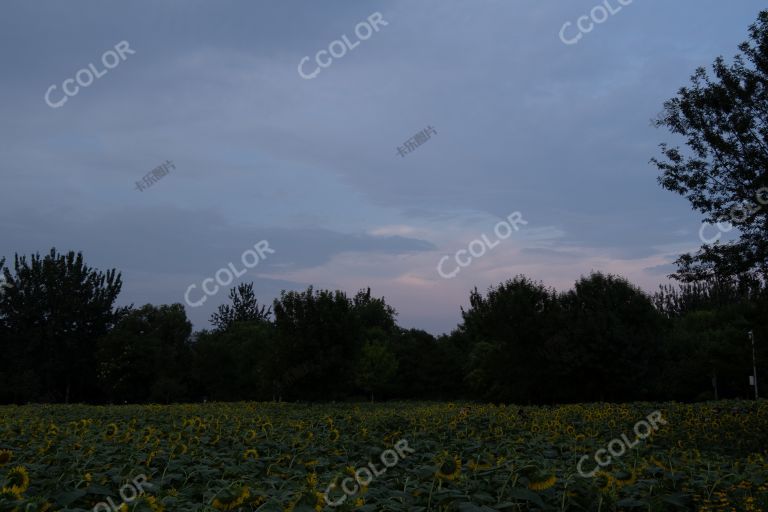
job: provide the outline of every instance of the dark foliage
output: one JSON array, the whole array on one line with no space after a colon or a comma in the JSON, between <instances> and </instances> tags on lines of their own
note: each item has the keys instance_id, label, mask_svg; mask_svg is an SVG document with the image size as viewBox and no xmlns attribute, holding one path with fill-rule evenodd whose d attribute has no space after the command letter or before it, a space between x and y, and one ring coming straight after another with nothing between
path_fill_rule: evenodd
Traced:
<instances>
[{"instance_id":1,"label":"dark foliage","mask_svg":"<svg viewBox=\"0 0 768 512\"><path fill-rule=\"evenodd\" d=\"M231 289L230 302L212 316L213 330L194 333L182 304L113 309L122 282L114 269L105 273L86 267L80 254L59 255L54 249L48 256L16 257L13 270L0 264L9 286L0 297L0 349L4 357L0 372L0 402L55 402L166 403L193 400L303 400L308 401L390 399L454 400L465 399L524 404L659 399L688 400L750 396L751 350L746 332L753 329L758 348L758 367L765 368L768 327L768 298L763 282L748 275L661 288L652 298L620 277L595 273L580 279L572 290L560 294L520 275L482 293L474 289L459 326L451 334L436 337L424 331L397 327L395 310L366 288L351 298L341 291L313 290L283 292L270 309L258 304L251 284Z\"/></svg>"}]
</instances>

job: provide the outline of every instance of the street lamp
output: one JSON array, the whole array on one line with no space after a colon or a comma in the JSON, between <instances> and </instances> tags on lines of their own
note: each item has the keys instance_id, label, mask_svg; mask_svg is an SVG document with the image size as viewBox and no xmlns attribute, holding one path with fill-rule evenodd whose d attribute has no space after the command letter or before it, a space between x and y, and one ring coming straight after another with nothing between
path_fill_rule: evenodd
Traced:
<instances>
[{"instance_id":1,"label":"street lamp","mask_svg":"<svg viewBox=\"0 0 768 512\"><path fill-rule=\"evenodd\" d=\"M755 353L754 334L751 329L748 333L750 338L752 346L753 370L753 382L755 394L755 399L758 400L758 388L757 377L756 362Z\"/></svg>"}]
</instances>

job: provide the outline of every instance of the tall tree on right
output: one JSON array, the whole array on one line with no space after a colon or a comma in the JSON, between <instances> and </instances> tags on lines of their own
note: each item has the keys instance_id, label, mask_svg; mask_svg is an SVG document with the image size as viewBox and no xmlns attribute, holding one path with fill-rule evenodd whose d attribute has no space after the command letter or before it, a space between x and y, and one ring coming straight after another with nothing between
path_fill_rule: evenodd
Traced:
<instances>
[{"instance_id":1,"label":"tall tree on right","mask_svg":"<svg viewBox=\"0 0 768 512\"><path fill-rule=\"evenodd\" d=\"M739 46L740 52L729 65L721 56L714 61L711 74L703 67L696 70L689 86L681 88L675 97L665 102L663 111L655 122L658 127L665 127L686 140L687 150L665 144L660 145L663 158L651 160L662 172L659 181L662 186L687 198L694 209L703 213L707 222L728 222L738 230L739 237L733 241L705 244L695 254L683 254L677 261L678 269L674 277L686 281L694 281L708 278L749 274L765 279L768 275L768 11L762 11L757 20L749 29L749 39Z\"/></svg>"}]
</instances>

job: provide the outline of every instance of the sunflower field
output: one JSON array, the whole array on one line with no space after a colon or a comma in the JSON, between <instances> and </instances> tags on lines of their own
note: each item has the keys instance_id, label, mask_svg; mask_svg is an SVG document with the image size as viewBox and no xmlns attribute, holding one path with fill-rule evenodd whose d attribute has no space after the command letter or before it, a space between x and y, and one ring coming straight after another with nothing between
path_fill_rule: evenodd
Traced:
<instances>
[{"instance_id":1,"label":"sunflower field","mask_svg":"<svg viewBox=\"0 0 768 512\"><path fill-rule=\"evenodd\" d=\"M562 511L665 510L736 511L768 510L768 402L723 401L692 405L671 403L583 404L552 407L524 407L456 403L318 404L256 403L126 406L42 405L0 406L0 511L259 511ZM595 464L594 454L622 435L631 436L636 423L657 409L667 422L602 467ZM576 466L586 456L585 467L598 469L589 477L582 476ZM374 478L359 479L360 468L370 468ZM137 489L131 483L138 479L145 484Z\"/></svg>"}]
</instances>

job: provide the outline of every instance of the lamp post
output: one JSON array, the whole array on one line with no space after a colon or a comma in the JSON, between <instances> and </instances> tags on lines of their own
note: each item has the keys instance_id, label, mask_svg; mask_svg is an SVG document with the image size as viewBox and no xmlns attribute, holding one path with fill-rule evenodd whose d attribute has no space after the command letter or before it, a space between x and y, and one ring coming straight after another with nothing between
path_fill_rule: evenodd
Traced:
<instances>
[{"instance_id":1,"label":"lamp post","mask_svg":"<svg viewBox=\"0 0 768 512\"><path fill-rule=\"evenodd\" d=\"M754 334L751 329L748 333L750 338L752 346L753 370L753 380L755 395L755 399L758 400L758 388L757 377L756 360L755 353Z\"/></svg>"}]
</instances>

